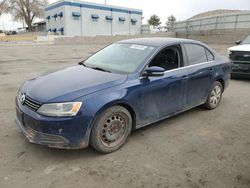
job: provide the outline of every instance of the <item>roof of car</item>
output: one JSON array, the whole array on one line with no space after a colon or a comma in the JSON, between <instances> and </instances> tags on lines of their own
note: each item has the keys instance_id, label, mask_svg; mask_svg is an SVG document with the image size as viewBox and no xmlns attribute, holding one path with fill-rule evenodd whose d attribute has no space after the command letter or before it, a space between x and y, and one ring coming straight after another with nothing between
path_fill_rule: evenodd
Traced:
<instances>
[{"instance_id":1,"label":"roof of car","mask_svg":"<svg viewBox=\"0 0 250 188\"><path fill-rule=\"evenodd\" d=\"M153 37L149 38L137 38L124 40L117 42L120 43L137 44L143 45L150 46L160 47L168 45L175 43L189 42L196 43L200 43L200 42L188 39L176 38L158 37Z\"/></svg>"}]
</instances>

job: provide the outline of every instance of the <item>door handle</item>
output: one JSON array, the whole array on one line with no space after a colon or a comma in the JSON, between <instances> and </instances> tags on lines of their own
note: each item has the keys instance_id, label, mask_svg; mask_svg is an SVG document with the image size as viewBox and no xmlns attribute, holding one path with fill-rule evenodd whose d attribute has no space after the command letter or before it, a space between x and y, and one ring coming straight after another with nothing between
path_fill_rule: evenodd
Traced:
<instances>
[{"instance_id":1,"label":"door handle","mask_svg":"<svg viewBox=\"0 0 250 188\"><path fill-rule=\"evenodd\" d=\"M212 68L209 69L211 72L215 70Z\"/></svg>"},{"instance_id":2,"label":"door handle","mask_svg":"<svg viewBox=\"0 0 250 188\"><path fill-rule=\"evenodd\" d=\"M188 78L188 76L187 75L183 75L182 78L184 80Z\"/></svg>"}]
</instances>

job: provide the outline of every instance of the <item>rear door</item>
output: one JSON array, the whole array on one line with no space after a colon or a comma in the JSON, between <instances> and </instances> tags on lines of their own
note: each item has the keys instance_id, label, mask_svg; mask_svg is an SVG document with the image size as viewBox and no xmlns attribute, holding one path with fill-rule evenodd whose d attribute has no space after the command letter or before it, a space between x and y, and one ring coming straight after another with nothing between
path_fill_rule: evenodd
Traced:
<instances>
[{"instance_id":1,"label":"rear door","mask_svg":"<svg viewBox=\"0 0 250 188\"><path fill-rule=\"evenodd\" d=\"M186 52L186 56L188 64L187 68L188 74L187 90L186 95L186 108L188 108L199 105L205 102L206 99L209 92L213 76L214 69L213 67L214 55L205 47L199 44L191 43L185 43L187 44L183 44Z\"/></svg>"}]
</instances>

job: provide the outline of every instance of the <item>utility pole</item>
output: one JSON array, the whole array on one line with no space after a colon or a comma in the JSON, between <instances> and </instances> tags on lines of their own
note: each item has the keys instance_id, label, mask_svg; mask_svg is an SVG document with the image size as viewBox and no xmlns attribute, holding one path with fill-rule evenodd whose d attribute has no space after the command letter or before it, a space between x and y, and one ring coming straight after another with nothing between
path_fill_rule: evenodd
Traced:
<instances>
[{"instance_id":1,"label":"utility pole","mask_svg":"<svg viewBox=\"0 0 250 188\"><path fill-rule=\"evenodd\" d=\"M106 4L106 0L105 1L105 6Z\"/></svg>"}]
</instances>

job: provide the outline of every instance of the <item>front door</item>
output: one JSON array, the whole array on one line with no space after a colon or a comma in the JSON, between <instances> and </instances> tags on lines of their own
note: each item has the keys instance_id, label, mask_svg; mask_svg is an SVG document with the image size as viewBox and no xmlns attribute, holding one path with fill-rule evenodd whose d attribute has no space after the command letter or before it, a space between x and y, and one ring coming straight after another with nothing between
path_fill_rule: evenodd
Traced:
<instances>
[{"instance_id":1,"label":"front door","mask_svg":"<svg viewBox=\"0 0 250 188\"><path fill-rule=\"evenodd\" d=\"M142 120L141 124L144 125L149 124L158 120L162 119L167 116L182 110L185 100L184 94L186 89L187 77L187 71L185 68L181 68L183 63L182 62L182 57L181 48L178 46L171 46L173 47L168 47L157 54L156 56L148 66L158 66L163 68L166 70L164 76L159 77L155 77L141 78L140 83L140 89L136 92L137 98L136 103L138 115L140 120Z\"/></svg>"}]
</instances>

